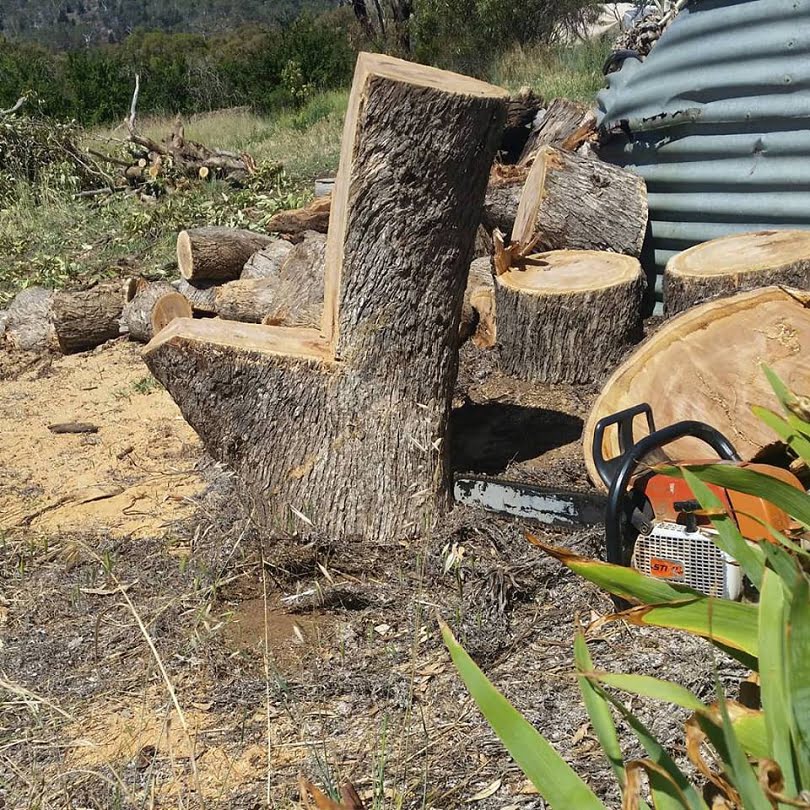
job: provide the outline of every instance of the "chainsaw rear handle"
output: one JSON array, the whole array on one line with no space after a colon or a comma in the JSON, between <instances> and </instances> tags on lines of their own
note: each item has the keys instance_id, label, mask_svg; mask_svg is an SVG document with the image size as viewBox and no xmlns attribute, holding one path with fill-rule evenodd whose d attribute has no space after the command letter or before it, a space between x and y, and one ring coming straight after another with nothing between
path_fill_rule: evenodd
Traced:
<instances>
[{"instance_id":1,"label":"chainsaw rear handle","mask_svg":"<svg viewBox=\"0 0 810 810\"><path fill-rule=\"evenodd\" d=\"M635 417L642 414L646 417L648 433L653 435L656 431L652 410L649 404L641 403L637 405L604 417L597 422L594 432L592 454L597 471L605 486L609 489L623 458L636 443L634 432L634 421ZM603 440L606 429L614 424L618 426L618 455L609 459L605 458L603 452Z\"/></svg>"},{"instance_id":2,"label":"chainsaw rear handle","mask_svg":"<svg viewBox=\"0 0 810 810\"><path fill-rule=\"evenodd\" d=\"M624 565L621 518L630 480L641 460L651 452L683 437L693 437L701 440L717 453L722 460L741 461L740 457L729 440L717 430L704 423L690 420L680 422L656 431L636 442L632 447L616 460L618 464L610 485L606 510L606 553L607 561L614 564Z\"/></svg>"}]
</instances>

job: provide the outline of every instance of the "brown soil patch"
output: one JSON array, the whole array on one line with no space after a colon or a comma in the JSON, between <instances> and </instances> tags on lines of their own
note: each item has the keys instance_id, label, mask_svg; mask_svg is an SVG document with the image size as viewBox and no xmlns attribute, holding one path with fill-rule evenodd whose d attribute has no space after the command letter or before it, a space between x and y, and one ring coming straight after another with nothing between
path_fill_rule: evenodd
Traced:
<instances>
[{"instance_id":1,"label":"brown soil patch","mask_svg":"<svg viewBox=\"0 0 810 810\"><path fill-rule=\"evenodd\" d=\"M200 452L198 440L166 392L150 376L135 344L119 341L89 354L77 354L31 365L20 363L21 374L0 384L0 531L26 527L41 533L99 530L118 536L144 537L164 532L169 525L192 514L187 499L200 491L202 482L194 468ZM96 434L53 434L47 425L64 422L87 422L99 426Z\"/></svg>"}]
</instances>

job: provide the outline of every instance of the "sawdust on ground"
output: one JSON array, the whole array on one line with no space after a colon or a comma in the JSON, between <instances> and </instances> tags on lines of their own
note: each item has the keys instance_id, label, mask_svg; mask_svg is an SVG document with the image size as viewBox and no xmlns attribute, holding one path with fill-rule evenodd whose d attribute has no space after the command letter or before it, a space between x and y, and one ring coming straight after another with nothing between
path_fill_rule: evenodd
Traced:
<instances>
[{"instance_id":1,"label":"sawdust on ground","mask_svg":"<svg viewBox=\"0 0 810 810\"><path fill-rule=\"evenodd\" d=\"M200 454L199 441L167 393L152 378L140 357L140 346L118 340L93 352L43 360L20 368L21 372L0 383L0 532L24 527L46 534L83 530L105 531L114 536L152 536L191 514L192 508L187 499L201 491L202 480L195 467ZM91 423L99 428L96 434L53 434L47 425L68 422Z\"/></svg>"}]
</instances>

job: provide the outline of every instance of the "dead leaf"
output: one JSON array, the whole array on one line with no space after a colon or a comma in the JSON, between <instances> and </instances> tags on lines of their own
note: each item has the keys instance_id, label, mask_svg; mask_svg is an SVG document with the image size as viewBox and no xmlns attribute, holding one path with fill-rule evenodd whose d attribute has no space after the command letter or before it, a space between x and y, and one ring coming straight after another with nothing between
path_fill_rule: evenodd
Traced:
<instances>
[{"instance_id":1,"label":"dead leaf","mask_svg":"<svg viewBox=\"0 0 810 810\"><path fill-rule=\"evenodd\" d=\"M495 794L500 788L502 784L502 780L498 778L481 790L476 793L468 799L468 802L474 802L483 800Z\"/></svg>"}]
</instances>

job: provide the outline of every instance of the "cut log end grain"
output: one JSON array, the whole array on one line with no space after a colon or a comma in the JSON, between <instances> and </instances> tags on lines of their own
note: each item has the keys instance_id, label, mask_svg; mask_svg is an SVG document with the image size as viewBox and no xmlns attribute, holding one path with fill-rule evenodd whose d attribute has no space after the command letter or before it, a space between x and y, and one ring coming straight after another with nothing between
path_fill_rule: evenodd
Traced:
<instances>
[{"instance_id":1,"label":"cut log end grain","mask_svg":"<svg viewBox=\"0 0 810 810\"><path fill-rule=\"evenodd\" d=\"M202 282L211 281L220 282L238 279L246 262L254 253L273 241L273 237L243 229L220 227L206 227L181 231L177 239L177 259L181 276L191 282Z\"/></svg>"},{"instance_id":2,"label":"cut log end grain","mask_svg":"<svg viewBox=\"0 0 810 810\"><path fill-rule=\"evenodd\" d=\"M165 282L157 282L150 285L137 294L124 310L123 320L127 327L131 338L144 342L148 342L171 322L178 318L191 318L193 313L191 305L185 297L174 289L172 285Z\"/></svg>"},{"instance_id":3,"label":"cut log end grain","mask_svg":"<svg viewBox=\"0 0 810 810\"><path fill-rule=\"evenodd\" d=\"M664 276L664 309L667 316L674 315L700 303L741 291L778 284L801 289L810 289L810 231L790 230L786 231L765 231L728 236L700 244L686 250L669 260Z\"/></svg>"},{"instance_id":4,"label":"cut log end grain","mask_svg":"<svg viewBox=\"0 0 810 810\"><path fill-rule=\"evenodd\" d=\"M5 338L9 345L19 350L28 351L39 351L57 348L57 343L52 318L52 310L53 292L42 287L32 286L19 292L12 301L7 311Z\"/></svg>"},{"instance_id":5,"label":"cut log end grain","mask_svg":"<svg viewBox=\"0 0 810 810\"><path fill-rule=\"evenodd\" d=\"M495 282L498 331L502 367L508 373L527 380L554 383L580 383L592 381L616 364L629 346L640 339L642 332L641 303L645 285L643 273L637 259L623 255L590 251L554 251L525 257L521 265L497 276Z\"/></svg>"},{"instance_id":6,"label":"cut log end grain","mask_svg":"<svg viewBox=\"0 0 810 810\"><path fill-rule=\"evenodd\" d=\"M776 439L774 432L754 413L753 406L763 406L778 411L780 406L760 366L764 363L773 368L791 391L807 393L810 370L810 293L775 286L736 294L696 306L668 320L618 367L603 387L589 415L584 432L585 461L591 481L603 488L593 460L593 440L596 423L603 417L646 401L652 407L656 425L661 427L685 420L697 420L715 427L729 439L744 459L750 459ZM685 438L666 446L666 454L673 459L703 459L712 454L699 439ZM619 454L617 431L606 431L601 450L607 459ZM638 419L638 439L647 433Z\"/></svg>"},{"instance_id":7,"label":"cut log end grain","mask_svg":"<svg viewBox=\"0 0 810 810\"><path fill-rule=\"evenodd\" d=\"M528 175L518 207L512 232L512 240L523 246L535 244L538 250L554 250L561 249L610 251L638 257L642 249L648 217L647 195L644 180L636 174L598 160L546 146L540 149Z\"/></svg>"}]
</instances>

